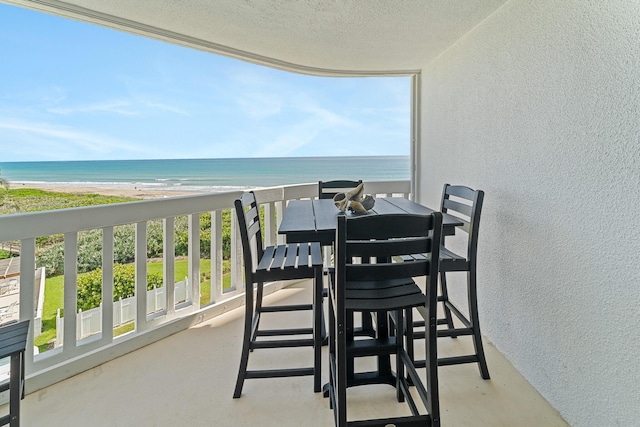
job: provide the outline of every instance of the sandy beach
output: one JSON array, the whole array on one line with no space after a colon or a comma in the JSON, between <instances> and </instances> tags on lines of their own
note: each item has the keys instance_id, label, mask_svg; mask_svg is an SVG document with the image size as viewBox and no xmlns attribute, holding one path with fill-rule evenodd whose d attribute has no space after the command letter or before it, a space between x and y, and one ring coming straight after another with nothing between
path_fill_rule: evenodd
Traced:
<instances>
[{"instance_id":1,"label":"sandy beach","mask_svg":"<svg viewBox=\"0 0 640 427\"><path fill-rule=\"evenodd\" d=\"M71 185L65 186L60 185L36 184L31 183L27 184L22 184L12 183L9 187L13 189L20 188L33 188L46 191L81 194L97 194L109 196L128 197L144 199L150 199L200 194L202 193L195 192L164 190L151 190L144 188L136 188L132 189L120 188L92 187Z\"/></svg>"}]
</instances>

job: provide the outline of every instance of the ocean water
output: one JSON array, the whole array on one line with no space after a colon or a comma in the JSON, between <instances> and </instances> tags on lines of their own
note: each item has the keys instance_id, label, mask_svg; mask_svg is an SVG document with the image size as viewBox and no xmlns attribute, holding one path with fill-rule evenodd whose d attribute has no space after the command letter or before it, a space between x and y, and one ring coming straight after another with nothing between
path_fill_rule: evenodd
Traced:
<instances>
[{"instance_id":1,"label":"ocean water","mask_svg":"<svg viewBox=\"0 0 640 427\"><path fill-rule=\"evenodd\" d=\"M410 177L409 156L377 156L370 157L267 158L201 159L133 160L27 162L0 162L1 176L13 184L48 184L53 185L173 191L213 192L300 183L311 183L323 180L341 179L384 180L406 180Z\"/></svg>"}]
</instances>

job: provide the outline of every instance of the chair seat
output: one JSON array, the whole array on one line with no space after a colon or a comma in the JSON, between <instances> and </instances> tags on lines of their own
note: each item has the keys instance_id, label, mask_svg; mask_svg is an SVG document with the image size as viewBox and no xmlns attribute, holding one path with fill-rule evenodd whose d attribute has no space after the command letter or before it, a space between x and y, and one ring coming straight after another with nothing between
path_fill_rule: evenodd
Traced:
<instances>
[{"instance_id":1,"label":"chair seat","mask_svg":"<svg viewBox=\"0 0 640 427\"><path fill-rule=\"evenodd\" d=\"M469 261L464 257L461 256L442 246L441 245L439 259L441 271L468 271L470 267ZM403 261L419 260L425 258L425 254L418 254L416 255L405 255L397 258Z\"/></svg>"},{"instance_id":2,"label":"chair seat","mask_svg":"<svg viewBox=\"0 0 640 427\"><path fill-rule=\"evenodd\" d=\"M426 302L426 297L412 279L394 279L392 280L370 282L347 282L345 289L345 308L348 310L363 311L389 311L397 309L422 305Z\"/></svg>"},{"instance_id":3,"label":"chair seat","mask_svg":"<svg viewBox=\"0 0 640 427\"><path fill-rule=\"evenodd\" d=\"M440 252L440 271L468 271L470 267L468 260L464 257L460 256L448 249L441 245Z\"/></svg>"},{"instance_id":4,"label":"chair seat","mask_svg":"<svg viewBox=\"0 0 640 427\"><path fill-rule=\"evenodd\" d=\"M266 280L264 281L283 280L306 278L313 278L315 270L323 265L323 260L319 242L300 243L265 247L264 252L256 269L254 276L257 281Z\"/></svg>"}]
</instances>

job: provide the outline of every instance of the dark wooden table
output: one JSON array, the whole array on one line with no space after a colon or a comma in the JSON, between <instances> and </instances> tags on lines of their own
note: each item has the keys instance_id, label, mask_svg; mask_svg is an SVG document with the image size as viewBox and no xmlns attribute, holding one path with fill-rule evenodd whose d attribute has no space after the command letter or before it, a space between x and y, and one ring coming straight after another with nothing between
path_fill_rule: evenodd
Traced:
<instances>
[{"instance_id":1,"label":"dark wooden table","mask_svg":"<svg viewBox=\"0 0 640 427\"><path fill-rule=\"evenodd\" d=\"M332 245L335 238L335 232L337 224L337 216L340 212L335 206L332 199L320 199L316 200L293 200L289 202L286 208L279 228L277 233L286 235L287 242L292 243L311 241L318 241L324 246ZM377 198L374 206L368 215L377 215L407 213L428 215L435 211L429 208L404 198L399 197ZM464 224L457 218L447 214L443 214L443 235L455 235L455 227Z\"/></svg>"}]
</instances>

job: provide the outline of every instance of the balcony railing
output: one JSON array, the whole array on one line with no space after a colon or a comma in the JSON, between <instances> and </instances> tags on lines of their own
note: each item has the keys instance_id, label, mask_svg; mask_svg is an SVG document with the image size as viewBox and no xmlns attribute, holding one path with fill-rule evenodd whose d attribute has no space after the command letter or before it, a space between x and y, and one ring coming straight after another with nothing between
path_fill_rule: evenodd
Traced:
<instances>
[{"instance_id":1,"label":"balcony railing","mask_svg":"<svg viewBox=\"0 0 640 427\"><path fill-rule=\"evenodd\" d=\"M26 393L33 392L226 312L243 304L244 284L242 279L241 246L235 216L231 214L230 286L223 287L222 212L233 208L233 202L242 192L233 192L187 196L78 208L0 216L0 243L20 241L20 277L19 318L32 320L26 355ZM36 301L43 298L43 291L36 296L36 265L36 238L63 234L64 238L64 297L63 312L77 313L77 285L78 235L89 230L102 230L102 299L100 332L83 339L77 339L77 316L69 315L62 318L62 341L52 349L41 353L34 351L34 329L40 325L34 321L39 313ZM135 227L135 330L114 336L114 228L130 224ZM255 190L257 199L264 211L264 237L266 245L282 241L276 230L288 200L311 198L317 196L317 184L299 184L260 189ZM163 221L163 253L164 309L148 314L147 305L147 223L157 220ZM188 218L188 300L181 302L175 300L175 220L182 215ZM211 243L210 254L211 286L209 300L201 302L201 287L200 218L203 213L211 213ZM365 192L379 197L392 195L410 197L410 181L366 182ZM279 282L266 285L265 292L270 293L283 287Z\"/></svg>"}]
</instances>

